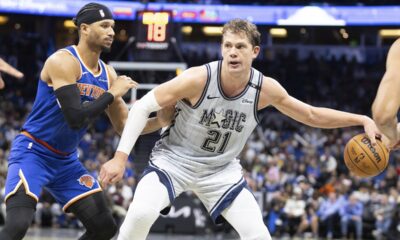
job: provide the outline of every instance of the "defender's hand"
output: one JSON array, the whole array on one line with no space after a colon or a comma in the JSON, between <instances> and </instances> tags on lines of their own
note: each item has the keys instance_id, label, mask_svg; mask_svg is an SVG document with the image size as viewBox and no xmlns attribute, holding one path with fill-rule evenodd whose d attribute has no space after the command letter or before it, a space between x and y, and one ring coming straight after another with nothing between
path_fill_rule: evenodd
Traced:
<instances>
[{"instance_id":1,"label":"defender's hand","mask_svg":"<svg viewBox=\"0 0 400 240\"><path fill-rule=\"evenodd\" d=\"M123 75L119 76L114 81L113 79L112 84L109 90L110 93L113 94L114 98L120 97L124 95L129 89L133 88L137 88L138 84L137 82L133 81L130 77Z\"/></svg>"},{"instance_id":2,"label":"defender's hand","mask_svg":"<svg viewBox=\"0 0 400 240\"><path fill-rule=\"evenodd\" d=\"M124 174L125 170L125 161L122 160L116 157L114 157L114 158L105 163L102 167L100 171L99 177L99 181L102 187L105 188L110 184L113 184L121 180Z\"/></svg>"}]
</instances>

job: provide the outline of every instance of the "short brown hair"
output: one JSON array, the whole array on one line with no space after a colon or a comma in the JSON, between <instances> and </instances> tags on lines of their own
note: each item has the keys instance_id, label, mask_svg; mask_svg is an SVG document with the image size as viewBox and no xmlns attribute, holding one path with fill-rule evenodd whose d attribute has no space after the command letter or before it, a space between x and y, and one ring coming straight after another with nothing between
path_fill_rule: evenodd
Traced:
<instances>
[{"instance_id":1,"label":"short brown hair","mask_svg":"<svg viewBox=\"0 0 400 240\"><path fill-rule=\"evenodd\" d=\"M222 33L223 35L227 32L229 31L236 34L237 33L244 33L247 37L253 46L260 46L261 39L260 35L261 35L256 26L256 25L247 20L241 19L233 19L225 24L223 27Z\"/></svg>"}]
</instances>

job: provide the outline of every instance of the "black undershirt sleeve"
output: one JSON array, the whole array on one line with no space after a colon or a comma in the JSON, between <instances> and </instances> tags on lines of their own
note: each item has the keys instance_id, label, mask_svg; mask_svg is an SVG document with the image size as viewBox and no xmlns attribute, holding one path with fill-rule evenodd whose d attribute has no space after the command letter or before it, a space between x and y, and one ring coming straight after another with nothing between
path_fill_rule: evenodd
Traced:
<instances>
[{"instance_id":1,"label":"black undershirt sleeve","mask_svg":"<svg viewBox=\"0 0 400 240\"><path fill-rule=\"evenodd\" d=\"M104 111L113 101L114 97L111 93L107 92L103 93L99 98L94 101L90 102L81 103L80 91L76 83L69 85L63 86L54 91L64 116L70 128L77 130L87 125Z\"/></svg>"}]
</instances>

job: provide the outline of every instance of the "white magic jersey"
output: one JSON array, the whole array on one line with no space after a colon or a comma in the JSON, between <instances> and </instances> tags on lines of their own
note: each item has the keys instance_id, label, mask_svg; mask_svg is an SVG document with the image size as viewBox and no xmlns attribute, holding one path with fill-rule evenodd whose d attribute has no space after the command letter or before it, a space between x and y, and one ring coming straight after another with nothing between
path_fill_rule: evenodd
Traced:
<instances>
[{"instance_id":1,"label":"white magic jersey","mask_svg":"<svg viewBox=\"0 0 400 240\"><path fill-rule=\"evenodd\" d=\"M233 97L228 97L223 93L220 76L222 61L216 61L205 65L208 72L208 79L204 90L198 102L193 107L187 101L178 101L176 108L176 118L169 128L162 134L162 138L158 141L152 153L151 158L153 160L159 157L167 158L171 163L175 162L184 167L195 171L202 170L216 170L215 168L224 166L235 159L239 155L245 144L248 138L258 123L257 114L257 109L259 94L263 76L260 72L252 68L250 76L249 83L241 93Z\"/></svg>"}]
</instances>

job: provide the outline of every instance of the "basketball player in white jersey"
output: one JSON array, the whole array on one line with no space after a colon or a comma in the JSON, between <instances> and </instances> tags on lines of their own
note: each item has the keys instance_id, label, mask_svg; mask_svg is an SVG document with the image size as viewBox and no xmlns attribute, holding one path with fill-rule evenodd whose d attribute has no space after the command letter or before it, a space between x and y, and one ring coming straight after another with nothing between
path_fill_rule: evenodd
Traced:
<instances>
[{"instance_id":1,"label":"basketball player in white jersey","mask_svg":"<svg viewBox=\"0 0 400 240\"><path fill-rule=\"evenodd\" d=\"M260 51L260 34L255 25L245 20L236 19L226 23L223 29L222 48L223 60L188 69L175 78L156 87L136 103L131 110L118 148L113 159L103 165L99 178L105 184L114 183L121 179L127 159L150 113L166 106L177 103L176 118L154 148L150 157L150 162L144 176L138 184L134 198L124 222L120 229L119 240L133 240L146 239L150 228L159 216L160 212L168 207L177 195L190 190L196 194L208 210L213 220L217 222L223 217L234 227L242 239L251 240L265 240L272 239L263 221L261 212L254 197L245 186L245 181L242 175L242 168L237 157L258 122L257 111L268 106L274 106L283 113L310 126L324 128L333 128L362 125L369 137L375 142L374 136L378 131L373 121L369 117L323 108L313 107L290 96L276 80L265 76L250 66Z\"/></svg>"},{"instance_id":2,"label":"basketball player in white jersey","mask_svg":"<svg viewBox=\"0 0 400 240\"><path fill-rule=\"evenodd\" d=\"M400 129L397 116L400 106L400 39L397 39L392 45L389 51L386 63L386 71L382 79L375 99L372 108L373 119L374 119L378 127L388 140L386 143L387 147L392 150L400 148Z\"/></svg>"}]
</instances>

